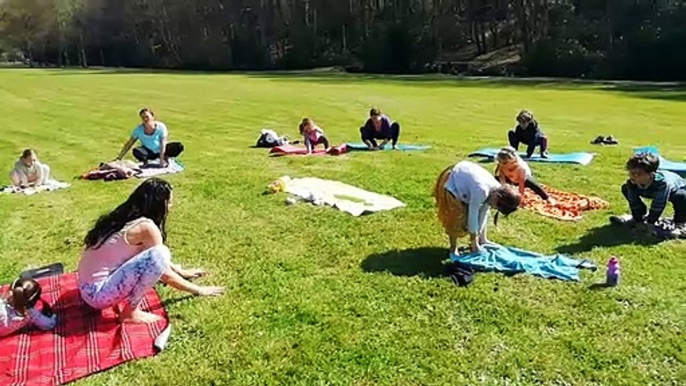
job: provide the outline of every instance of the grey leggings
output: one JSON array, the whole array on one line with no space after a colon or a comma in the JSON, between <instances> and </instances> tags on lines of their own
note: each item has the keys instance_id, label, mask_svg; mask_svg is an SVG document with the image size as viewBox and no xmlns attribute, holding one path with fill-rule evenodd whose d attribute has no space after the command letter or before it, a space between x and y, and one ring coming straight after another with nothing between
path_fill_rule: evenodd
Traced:
<instances>
[{"instance_id":1,"label":"grey leggings","mask_svg":"<svg viewBox=\"0 0 686 386\"><path fill-rule=\"evenodd\" d=\"M159 245L146 250L128 260L101 282L95 283L84 283L79 286L82 299L89 305L96 309L104 309L126 301L133 307L138 307L146 292L154 286L171 264L171 257L169 249L163 245Z\"/></svg>"}]
</instances>

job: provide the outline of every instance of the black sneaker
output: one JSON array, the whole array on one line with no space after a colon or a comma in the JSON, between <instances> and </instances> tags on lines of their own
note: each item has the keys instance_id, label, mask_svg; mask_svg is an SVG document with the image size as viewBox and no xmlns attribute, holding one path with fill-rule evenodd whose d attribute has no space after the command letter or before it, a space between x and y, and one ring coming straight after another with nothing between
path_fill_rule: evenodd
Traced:
<instances>
[{"instance_id":1,"label":"black sneaker","mask_svg":"<svg viewBox=\"0 0 686 386\"><path fill-rule=\"evenodd\" d=\"M600 145L604 144L606 139L601 135L597 137L592 141L591 140L591 144L595 144Z\"/></svg>"},{"instance_id":2,"label":"black sneaker","mask_svg":"<svg viewBox=\"0 0 686 386\"><path fill-rule=\"evenodd\" d=\"M544 159L548 159L549 158L549 154L546 150L545 152L541 152L540 157Z\"/></svg>"},{"instance_id":3,"label":"black sneaker","mask_svg":"<svg viewBox=\"0 0 686 386\"><path fill-rule=\"evenodd\" d=\"M603 143L609 145L617 145L618 143L618 141L611 135L610 135L605 138L604 137Z\"/></svg>"}]
</instances>

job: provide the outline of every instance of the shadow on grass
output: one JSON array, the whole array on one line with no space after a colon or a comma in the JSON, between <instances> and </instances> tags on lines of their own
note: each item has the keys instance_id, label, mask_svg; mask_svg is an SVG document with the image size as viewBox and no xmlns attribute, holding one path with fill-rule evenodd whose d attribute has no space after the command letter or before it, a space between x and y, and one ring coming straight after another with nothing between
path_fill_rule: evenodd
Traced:
<instances>
[{"instance_id":1,"label":"shadow on grass","mask_svg":"<svg viewBox=\"0 0 686 386\"><path fill-rule=\"evenodd\" d=\"M629 245L635 245L648 246L660 243L660 240L647 234L636 233L626 228L610 224L592 229L578 240L576 243L561 246L556 249L557 253L570 254L588 252L597 247L611 247L628 244Z\"/></svg>"},{"instance_id":2,"label":"shadow on grass","mask_svg":"<svg viewBox=\"0 0 686 386\"><path fill-rule=\"evenodd\" d=\"M361 264L362 269L366 272L387 272L397 276L401 276L408 277L412 276L433 277L443 277L448 276L448 271L446 266L442 262L449 258L448 248L426 247L412 249L388 251L384 253L369 255Z\"/></svg>"}]
</instances>

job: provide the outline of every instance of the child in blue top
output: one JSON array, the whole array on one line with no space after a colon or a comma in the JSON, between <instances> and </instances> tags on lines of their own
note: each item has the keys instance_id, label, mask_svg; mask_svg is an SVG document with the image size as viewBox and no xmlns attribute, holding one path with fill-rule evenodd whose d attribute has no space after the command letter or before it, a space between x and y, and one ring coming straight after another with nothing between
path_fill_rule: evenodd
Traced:
<instances>
[{"instance_id":1,"label":"child in blue top","mask_svg":"<svg viewBox=\"0 0 686 386\"><path fill-rule=\"evenodd\" d=\"M686 181L678 175L669 171L658 170L659 166L659 159L653 154L643 153L632 156L626 164L630 179L622 186L622 192L629 204L631 212L631 217L612 217L611 221L618 224L624 224L634 226L655 224L660 218L665 210L668 202L671 202L674 209L674 216L675 232L682 233L686 230ZM641 198L650 198L652 202L649 211Z\"/></svg>"}]
</instances>

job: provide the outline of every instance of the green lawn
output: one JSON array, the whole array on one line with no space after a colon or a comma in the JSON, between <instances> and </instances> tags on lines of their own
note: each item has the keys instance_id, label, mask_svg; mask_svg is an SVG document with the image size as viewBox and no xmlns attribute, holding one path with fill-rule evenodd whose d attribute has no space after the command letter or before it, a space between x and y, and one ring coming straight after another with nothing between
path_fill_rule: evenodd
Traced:
<instances>
[{"instance_id":1,"label":"green lawn","mask_svg":"<svg viewBox=\"0 0 686 386\"><path fill-rule=\"evenodd\" d=\"M72 180L97 163L114 157L138 120L137 109L150 105L170 130L172 139L186 143L185 172L168 178L175 188L175 203L168 225L170 247L177 262L209 268L213 274L203 282L227 285L227 295L214 299L188 299L169 303L168 310L174 328L168 349L154 358L130 363L77 383L81 385L293 385L683 385L686 380L686 280L686 246L675 241L652 246L649 238L636 238L606 226L608 216L628 210L618 189L626 177L622 167L633 146L655 144L672 160L682 160L686 151L686 89L562 83L470 81L436 78L405 78L291 74L229 75L216 74L26 70L1 70L0 75L0 164L8 172L23 147L34 147L59 179L72 181L71 189L32 196L0 195L0 278L5 283L25 268L62 260L71 271L78 260L83 236L96 217L123 201L140 180L111 183ZM560 251L595 260L602 268L596 273L582 272L583 283L551 281L523 275L509 278L498 274L479 274L469 289L457 288L444 273L441 262L447 258L447 240L435 217L431 189L438 172L481 146L503 145L518 109L532 108L548 135L553 152L594 151L599 154L590 166L532 165L539 182L561 189L600 196L612 203L609 210L590 213L579 223L564 223L521 211L489 229L493 241L547 253ZM295 137L299 120L306 116L316 120L335 143L358 140L358 129L371 105L378 105L402 124L402 141L433 145L430 151L413 153L387 152L350 154L338 157L269 158L264 149L251 149L261 128L270 127ZM335 179L380 193L388 193L407 203L407 208L356 218L329 208L284 205L285 195L262 196L265 185L283 175ZM621 257L624 279L619 288L597 291L587 287L604 279L604 264L612 254ZM588 142L599 134L614 134L622 143L614 148L593 147ZM184 295L160 287L163 300L181 299Z\"/></svg>"}]
</instances>

